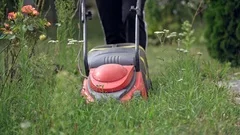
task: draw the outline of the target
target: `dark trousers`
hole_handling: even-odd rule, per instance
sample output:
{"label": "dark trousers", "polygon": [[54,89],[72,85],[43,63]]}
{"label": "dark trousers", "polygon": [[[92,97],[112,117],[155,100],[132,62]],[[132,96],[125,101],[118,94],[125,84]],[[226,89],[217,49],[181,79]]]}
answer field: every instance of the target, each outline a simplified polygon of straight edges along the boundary
{"label": "dark trousers", "polygon": [[[136,6],[137,0],[96,0],[96,2],[98,9],[99,14],[103,28],[105,36],[105,39],[107,44],[128,43],[135,43],[135,14],[133,11],[131,14],[130,10],[131,6],[137,7]],[[141,9],[142,13],[140,17],[139,42],[140,46],[141,46],[145,49],[146,45],[147,37],[143,11],[144,11],[145,0],[142,0],[142,4]]]}

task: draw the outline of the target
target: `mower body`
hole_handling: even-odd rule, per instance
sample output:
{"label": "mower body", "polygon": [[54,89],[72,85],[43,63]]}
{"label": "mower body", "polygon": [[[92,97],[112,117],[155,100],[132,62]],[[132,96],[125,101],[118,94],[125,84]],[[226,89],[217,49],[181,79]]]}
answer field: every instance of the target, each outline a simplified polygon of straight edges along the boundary
{"label": "mower body", "polygon": [[89,74],[88,78],[83,80],[83,86],[81,90],[81,95],[87,99],[87,102],[93,102],[97,100],[112,98],[122,101],[127,101],[131,99],[135,96],[140,96],[146,100],[148,96],[148,91],[151,87],[151,83],[148,70],[148,65],[145,50],[139,46],[139,65],[140,70],[136,72],[135,65],[135,44],[129,43],[124,43],[122,44],[118,44],[98,46],[90,50],[88,54],[88,58]]}

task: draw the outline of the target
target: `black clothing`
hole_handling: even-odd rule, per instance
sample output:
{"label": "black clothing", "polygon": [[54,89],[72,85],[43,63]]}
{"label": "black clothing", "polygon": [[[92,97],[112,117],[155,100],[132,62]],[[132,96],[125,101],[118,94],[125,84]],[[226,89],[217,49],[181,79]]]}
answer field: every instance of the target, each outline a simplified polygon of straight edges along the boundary
{"label": "black clothing", "polygon": [[[136,6],[137,0],[96,0],[96,2],[104,32],[105,36],[106,43],[109,44],[126,43],[126,42],[130,43],[134,43],[135,41],[135,13],[131,12],[130,11],[131,6],[137,7]],[[145,50],[147,38],[146,28],[144,18],[144,9],[145,1],[147,0],[142,0],[141,11],[142,12],[140,17],[139,28],[139,37],[140,35],[139,41],[139,43]]]}

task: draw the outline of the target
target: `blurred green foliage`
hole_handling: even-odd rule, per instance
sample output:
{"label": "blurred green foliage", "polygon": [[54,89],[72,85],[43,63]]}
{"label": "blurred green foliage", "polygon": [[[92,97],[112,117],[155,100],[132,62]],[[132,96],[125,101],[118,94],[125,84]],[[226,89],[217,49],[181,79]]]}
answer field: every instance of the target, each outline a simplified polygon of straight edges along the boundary
{"label": "blurred green foliage", "polygon": [[[3,25],[3,24],[7,17],[7,13],[11,12],[12,11],[16,10],[16,2],[17,4],[16,0],[0,0],[0,26]],[[0,30],[0,35],[1,37],[2,33]]]}
{"label": "blurred green foliage", "polygon": [[14,11],[18,10],[17,9],[18,4],[17,3],[21,0],[0,0],[0,24],[2,24],[7,17],[7,13]]}
{"label": "blurred green foliage", "polygon": [[6,1],[7,0],[0,0],[1,5],[0,8],[0,22],[3,22],[5,13]]}
{"label": "blurred green foliage", "polygon": [[195,13],[197,9],[199,2],[199,0],[189,0],[191,1],[183,0],[148,0],[146,4],[146,18],[147,20],[151,25],[148,26],[149,32],[149,34],[153,34],[153,32],[157,30],[168,29],[172,31],[174,30],[176,31],[180,30],[181,26],[182,23],[186,20],[192,21],[191,20]]}
{"label": "blurred green foliage", "polygon": [[213,58],[217,59],[222,62],[231,62],[232,66],[240,66],[240,13],[240,1],[238,0],[233,0],[229,1],[210,1],[208,4],[208,8],[206,11],[205,16],[207,28],[206,31],[205,36],[208,42],[207,43],[208,50],[210,54]]}
{"label": "blurred green foliage", "polygon": [[[148,32],[149,38],[156,38],[154,34],[155,31],[166,29],[171,31],[180,32],[182,23],[187,20],[191,23],[198,8],[201,1],[202,0],[148,0],[146,4],[145,10],[146,16],[146,20],[148,24]],[[197,15],[196,20],[201,23],[202,16],[202,12],[201,12],[205,5],[204,5],[199,9],[199,13]]]}

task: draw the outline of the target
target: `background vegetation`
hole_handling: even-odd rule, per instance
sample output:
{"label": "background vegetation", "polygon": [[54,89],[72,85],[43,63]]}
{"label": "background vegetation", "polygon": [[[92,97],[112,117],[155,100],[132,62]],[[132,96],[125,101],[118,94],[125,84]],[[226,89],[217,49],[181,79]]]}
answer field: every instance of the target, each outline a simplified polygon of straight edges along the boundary
{"label": "background vegetation", "polygon": [[[235,99],[239,97],[239,93],[233,93],[228,86],[224,84],[235,78],[239,79],[239,68],[233,68],[231,63],[219,61],[211,58],[211,53],[208,53],[207,45],[213,44],[204,36],[204,30],[214,24],[200,16],[204,15],[209,3],[198,3],[201,1],[154,0],[149,0],[146,11],[148,15],[148,24],[154,24],[149,26],[149,37],[154,41],[150,41],[147,51],[150,75],[153,81],[153,88],[150,92],[149,99],[146,101],[140,98],[136,98],[126,104],[122,104],[114,100],[97,102],[92,104],[86,104],[84,99],[79,95],[83,77],[79,73],[77,66],[77,57],[82,44],[79,37],[83,34],[78,32],[80,28],[77,14],[75,14],[77,1],[67,0],[48,0],[39,17],[47,20],[52,23],[50,27],[42,27],[36,31],[42,33],[34,38],[29,38],[26,33],[25,29],[19,29],[19,33],[23,33],[19,42],[10,42],[9,38],[3,38],[0,42],[0,64],[0,134],[30,134],[113,134],[190,134],[228,134],[237,135],[240,131],[240,112],[239,105]],[[103,34],[96,11],[96,8],[93,1],[89,1],[88,8],[92,10],[94,14],[93,20],[89,21],[89,42],[90,48],[104,43],[103,38]],[[11,58],[11,53],[4,48],[15,45],[16,43],[23,48],[19,56],[14,58],[16,62],[8,64],[8,68],[5,66],[7,55]],[[28,46],[34,45],[35,51],[34,55],[28,58],[30,50]],[[12,73],[11,67],[17,71],[18,75],[15,74],[14,78],[7,77],[9,72]],[[4,17],[1,22],[3,28],[8,16]],[[1,2],[1,13],[6,10],[4,9]],[[189,6],[189,2],[193,3],[194,7]],[[20,11],[21,0],[18,6]],[[39,21],[34,24],[41,24]],[[42,39],[42,34],[46,36]],[[23,25],[27,22],[18,24]],[[208,13],[212,10],[208,9]]]}
{"label": "background vegetation", "polygon": [[229,2],[225,1],[211,1],[208,5],[209,7],[206,12],[206,25],[207,23],[206,37],[208,42],[207,46],[210,54],[212,57],[217,59],[222,62],[230,61],[231,62],[233,66],[239,66],[240,64],[240,42],[239,44],[240,36],[240,31],[239,16],[238,12],[240,11],[240,1],[233,1]]}

